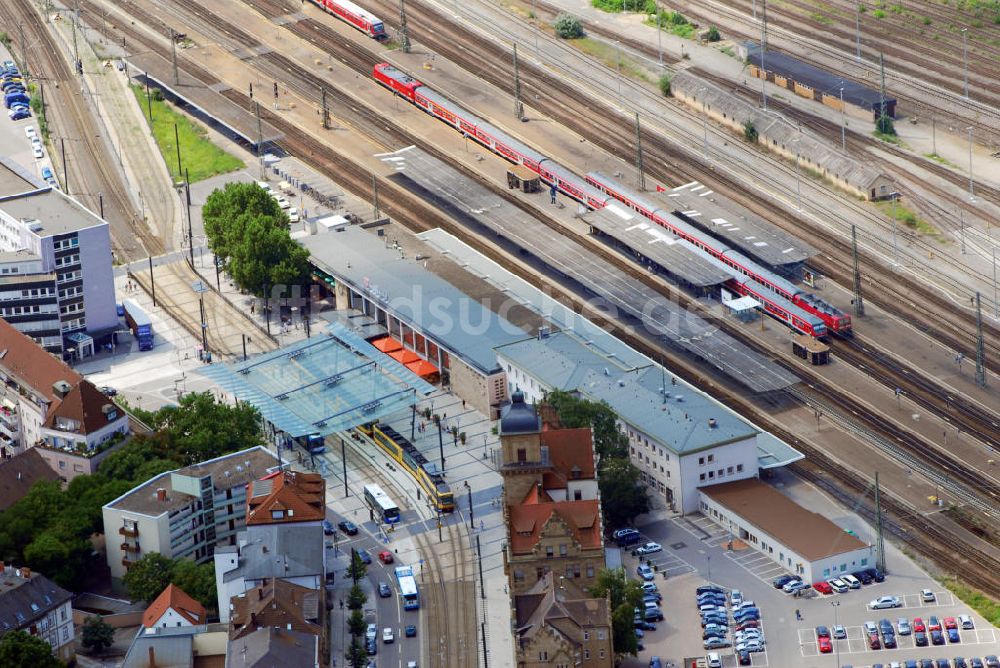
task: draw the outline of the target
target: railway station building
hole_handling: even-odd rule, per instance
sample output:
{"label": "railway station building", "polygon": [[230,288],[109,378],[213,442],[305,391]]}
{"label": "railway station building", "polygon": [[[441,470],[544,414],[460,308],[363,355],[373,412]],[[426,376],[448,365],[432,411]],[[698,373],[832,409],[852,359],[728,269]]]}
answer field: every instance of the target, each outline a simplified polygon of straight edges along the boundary
{"label": "railway station building", "polygon": [[299,240],[310,253],[315,277],[331,291],[338,311],[351,310],[374,321],[376,331],[398,343],[400,356],[408,354],[426,363],[421,372],[439,377],[440,381],[481,413],[495,418],[508,396],[505,375],[497,362],[492,348],[525,337],[523,330],[447,281],[388,244],[387,239],[354,226],[347,226],[338,231],[319,232]]}
{"label": "railway station building", "polygon": [[751,123],[758,133],[758,143],[763,147],[816,173],[847,192],[871,201],[885,199],[893,195],[894,190],[890,177],[862,161],[853,158],[836,147],[805,132],[781,115],[772,111],[766,111],[684,69],[671,79],[671,95],[742,137],[747,123]]}
{"label": "railway station building", "polygon": [[704,515],[728,530],[733,540],[739,540],[772,560],[808,584],[875,566],[875,548],[839,527],[827,517],[804,508],[771,486],[755,478],[702,487],[699,491],[699,509]]}
{"label": "railway station building", "polygon": [[550,390],[563,390],[594,401],[606,401],[617,414],[622,431],[628,436],[631,461],[637,466],[656,506],[682,514],[697,512],[700,506],[699,488],[723,482],[756,477],[760,470],[783,466],[802,458],[801,454],[772,435],[762,431],[704,393],[673,375],[670,371],[609,337],[599,344],[567,330],[525,339],[496,348],[497,359],[506,373],[510,391],[521,390],[528,403],[539,403]]}

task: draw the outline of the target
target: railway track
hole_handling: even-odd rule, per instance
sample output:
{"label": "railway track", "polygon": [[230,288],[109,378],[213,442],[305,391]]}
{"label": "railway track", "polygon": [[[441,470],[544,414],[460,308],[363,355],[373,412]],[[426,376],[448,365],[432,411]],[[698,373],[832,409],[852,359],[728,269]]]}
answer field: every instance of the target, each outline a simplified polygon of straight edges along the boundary
{"label": "railway track", "polygon": [[[109,223],[113,247],[119,261],[139,259],[163,252],[164,244],[138,219],[122,175],[114,163],[114,149],[108,145],[103,127],[93,116],[82,95],[78,95],[79,83],[63,51],[63,46],[55,39],[29,0],[12,0],[0,4],[0,21],[7,25],[22,25],[24,40],[31,44],[30,72],[34,80],[45,87],[47,117],[50,125],[51,139],[48,152],[55,171],[61,174],[63,184],[68,183],[70,193],[92,211],[100,212],[102,198],[105,217]],[[72,166],[72,174],[66,174],[61,171],[62,163],[57,158],[55,138],[68,143],[73,157],[64,163]]]}
{"label": "railway track", "polygon": [[[322,171],[331,171],[333,164],[324,161],[324,157],[330,155],[331,151],[326,147],[301,130],[291,133],[292,127],[287,122],[283,122],[280,118],[274,117],[267,119],[279,125],[286,134],[288,143],[295,145],[299,150],[295,151],[301,155],[313,155],[313,160]],[[368,188],[368,174],[361,169],[361,174],[355,174],[355,169],[347,165],[342,161],[338,161],[336,165],[341,175],[348,176],[353,185],[344,184],[356,192],[366,193]],[[412,205],[412,198],[400,197],[396,202],[402,202],[406,210],[390,214],[409,224],[413,221],[415,212],[425,207]],[[424,218],[415,226],[419,229],[425,229],[432,226],[441,226],[448,230],[455,227],[445,221],[435,222]],[[242,95],[235,91],[231,90],[226,93],[234,99],[242,99]],[[737,400],[736,404],[745,403]]]}

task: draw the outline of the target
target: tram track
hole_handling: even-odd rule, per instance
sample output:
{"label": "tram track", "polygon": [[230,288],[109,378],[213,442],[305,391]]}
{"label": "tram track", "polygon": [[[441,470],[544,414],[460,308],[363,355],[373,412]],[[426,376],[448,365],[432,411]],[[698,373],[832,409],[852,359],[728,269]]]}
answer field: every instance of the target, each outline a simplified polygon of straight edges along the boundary
{"label": "tram track", "polygon": [[[331,151],[321,143],[302,131],[288,133],[291,125],[274,116],[268,120],[282,126],[282,130],[286,132],[287,141],[311,155],[315,165],[317,157],[330,155]],[[397,203],[402,203],[406,210],[391,214],[408,224],[412,224],[415,212],[427,207],[421,205],[414,207],[412,203],[414,198],[404,196],[398,198]],[[359,192],[366,193],[368,188],[368,173],[361,169],[361,173],[348,179],[354,181],[354,188],[349,184],[345,184],[353,191],[357,187]],[[455,229],[445,221],[435,224],[424,219],[417,225],[418,229],[426,229],[433,226],[441,226],[447,229]],[[340,176],[355,171],[352,169],[345,169],[345,162],[339,160],[336,165]],[[246,103],[241,94],[231,90],[225,93],[233,99],[242,99]],[[332,166],[330,163],[316,165],[323,171],[329,171]],[[364,184],[358,188],[358,181]],[[641,346],[648,349],[648,344]],[[298,152],[303,156],[307,153]],[[738,400],[737,404],[745,403]]]}

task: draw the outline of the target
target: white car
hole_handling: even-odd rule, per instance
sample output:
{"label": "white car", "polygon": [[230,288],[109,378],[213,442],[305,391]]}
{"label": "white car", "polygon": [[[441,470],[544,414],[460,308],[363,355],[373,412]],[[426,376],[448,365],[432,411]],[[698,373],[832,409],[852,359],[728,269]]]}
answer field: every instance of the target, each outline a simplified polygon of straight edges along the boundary
{"label": "white car", "polygon": [[291,207],[287,212],[288,217],[290,223],[295,223],[300,222],[301,219],[297,207]]}
{"label": "white car", "polygon": [[894,596],[884,596],[874,600],[869,603],[869,608],[874,610],[877,609],[889,609],[903,606],[899,598]]}
{"label": "white car", "polygon": [[29,125],[24,128],[26,136],[30,139],[37,138],[37,134],[35,128]]}
{"label": "white car", "polygon": [[651,582],[643,582],[641,585],[641,589],[646,593],[658,593],[658,588],[656,584]]}
{"label": "white car", "polygon": [[723,665],[720,654],[715,652],[707,653],[706,659],[708,668],[722,668]]}
{"label": "white car", "polygon": [[654,553],[662,551],[662,546],[659,544],[654,542],[650,542],[636,549],[636,554],[641,555],[645,555]]}
{"label": "white car", "polygon": [[731,605],[735,608],[740,606],[743,601],[743,595],[741,591],[733,589],[730,596]]}
{"label": "white car", "polygon": [[848,585],[838,578],[834,578],[827,581],[836,593],[846,593],[849,589]]}
{"label": "white car", "polygon": [[899,618],[897,622],[897,627],[899,635],[910,635],[912,632],[912,628],[908,619],[906,618]]}
{"label": "white car", "polygon": [[33,145],[32,151],[33,155],[36,159],[40,159],[44,157],[43,151],[39,145]]}
{"label": "white car", "polygon": [[383,643],[394,643],[394,636],[393,629],[390,627],[383,628],[382,637]]}
{"label": "white car", "polygon": [[929,589],[922,589],[920,593],[922,602],[932,602],[936,601],[936,597],[933,591]]}
{"label": "white car", "polygon": [[271,189],[268,183],[264,181],[259,181],[255,183],[260,187],[260,188],[266,192],[266,193],[271,194]]}
{"label": "white car", "polygon": [[963,614],[958,616],[958,623],[961,629],[965,630],[974,629],[974,624],[973,620],[970,615]]}
{"label": "white car", "polygon": [[277,203],[281,209],[286,209],[290,208],[290,202],[283,196],[279,196],[274,197]]}

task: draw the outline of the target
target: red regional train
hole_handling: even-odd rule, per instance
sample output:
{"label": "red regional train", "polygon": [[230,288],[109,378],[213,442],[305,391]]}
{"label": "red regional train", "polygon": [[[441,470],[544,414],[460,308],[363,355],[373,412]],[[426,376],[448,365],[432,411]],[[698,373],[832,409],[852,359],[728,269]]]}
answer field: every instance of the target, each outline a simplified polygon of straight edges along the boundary
{"label": "red regional train", "polygon": [[349,0],[312,0],[313,4],[336,16],[371,37],[380,40],[387,38],[382,20],[357,5]]}
{"label": "red regional train", "polygon": [[[749,294],[763,302],[768,313],[797,330],[819,338],[831,331],[841,335],[849,335],[851,326],[849,317],[813,296],[803,292],[788,281],[666,211],[646,202],[640,197],[596,173],[590,174],[584,179],[469,112],[424,84],[388,63],[381,63],[374,66],[373,76],[377,82],[496,153],[539,174],[542,179],[571,197],[592,208],[603,208],[612,198],[620,200],[628,206],[704,250],[712,256],[757,283],[760,287],[734,278],[730,287],[745,295]],[[835,313],[822,312],[816,305],[817,301]]]}

